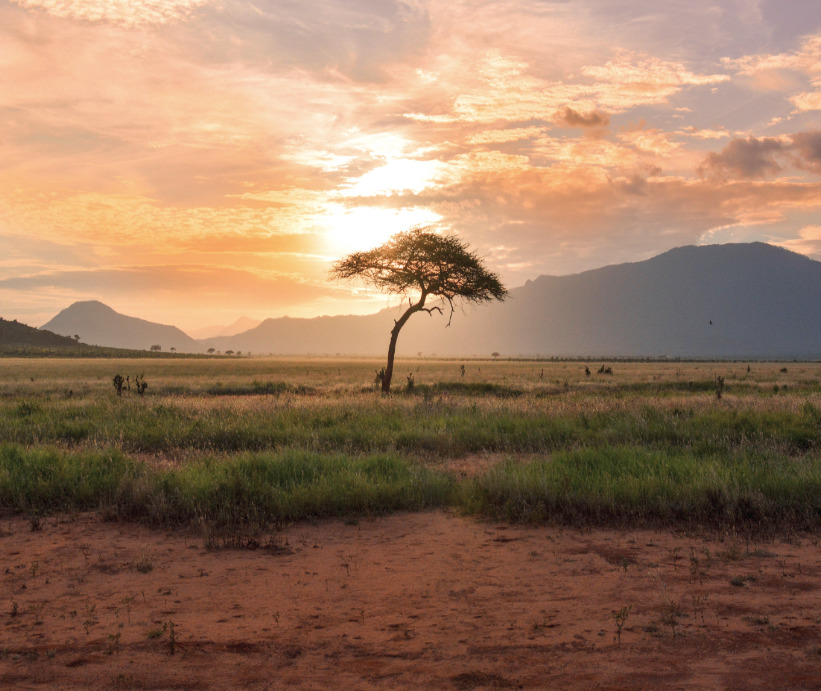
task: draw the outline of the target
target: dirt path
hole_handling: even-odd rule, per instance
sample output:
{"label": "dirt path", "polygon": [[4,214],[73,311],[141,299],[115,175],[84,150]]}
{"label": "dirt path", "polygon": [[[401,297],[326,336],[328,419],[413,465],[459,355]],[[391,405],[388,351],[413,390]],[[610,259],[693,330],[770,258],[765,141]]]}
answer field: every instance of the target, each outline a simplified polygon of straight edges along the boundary
{"label": "dirt path", "polygon": [[[809,539],[748,544],[734,539],[706,539],[656,531],[579,531],[489,524],[438,513],[389,516],[352,525],[336,522],[292,526],[258,549],[206,551],[202,536],[154,532],[138,526],[107,523],[92,515],[44,520],[38,532],[23,518],[0,522],[0,688],[261,688],[291,686],[306,688],[719,688],[821,688],[821,548]],[[618,611],[626,614],[618,641]]]}

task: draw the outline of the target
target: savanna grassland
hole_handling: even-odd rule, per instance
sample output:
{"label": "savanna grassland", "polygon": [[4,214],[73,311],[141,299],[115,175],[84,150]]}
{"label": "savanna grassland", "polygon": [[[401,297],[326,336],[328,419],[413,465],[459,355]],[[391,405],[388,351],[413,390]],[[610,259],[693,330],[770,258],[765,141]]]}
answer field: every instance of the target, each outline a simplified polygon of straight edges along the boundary
{"label": "savanna grassland", "polygon": [[[381,395],[375,386],[376,360],[227,358],[77,359],[0,358],[0,687],[9,688],[205,689],[210,688],[445,688],[816,689],[821,677],[821,553],[816,542],[821,513],[821,363],[593,362],[578,362],[407,360],[398,362],[392,396]],[[112,381],[117,373],[125,379],[119,396]]]}
{"label": "savanna grassland", "polygon": [[[106,516],[166,527],[196,522],[222,529],[262,526],[309,518],[382,514],[392,511],[452,507],[463,513],[509,520],[577,525],[692,525],[749,531],[814,530],[821,519],[821,364],[616,362],[607,364],[574,362],[400,360],[392,396],[378,394],[373,378],[380,362],[368,360],[215,358],[183,360],[0,360],[0,499],[4,512],[36,516],[56,511],[101,510]],[[120,396],[111,381],[116,374],[129,378]],[[138,375],[149,385],[141,396],[132,383]],[[402,374],[414,377],[411,392]]]}

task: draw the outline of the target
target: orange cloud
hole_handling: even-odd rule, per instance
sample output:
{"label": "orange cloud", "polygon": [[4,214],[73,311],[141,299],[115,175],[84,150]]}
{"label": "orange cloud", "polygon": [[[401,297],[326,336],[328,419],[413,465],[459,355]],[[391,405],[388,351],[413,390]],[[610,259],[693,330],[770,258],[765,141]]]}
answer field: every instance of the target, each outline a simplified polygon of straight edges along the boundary
{"label": "orange cloud", "polygon": [[804,170],[821,173],[821,130],[815,130],[778,138],[757,138],[749,136],[745,139],[734,139],[720,152],[710,153],[699,168],[700,174],[725,179],[729,177],[750,178],[758,178],[778,173],[788,164]]}
{"label": "orange cloud", "polygon": [[606,127],[609,123],[609,115],[595,110],[585,113],[577,111],[568,106],[558,115],[558,121],[570,127],[595,128]]}
{"label": "orange cloud", "polygon": [[786,240],[774,238],[771,241],[775,244],[795,252],[807,255],[817,260],[821,260],[821,226],[815,225],[801,227],[797,238],[786,239]]}
{"label": "orange cloud", "polygon": [[749,77],[754,87],[764,90],[785,91],[796,91],[797,77],[803,77],[817,90],[805,91],[789,96],[789,100],[795,107],[797,112],[821,110],[821,34],[814,34],[803,38],[798,50],[774,54],[754,54],[735,59],[725,58],[722,62],[728,68],[733,69],[740,75]]}
{"label": "orange cloud", "polygon": [[680,63],[658,59],[641,53],[635,53],[622,49],[616,51],[615,57],[603,65],[587,65],[582,70],[583,74],[594,79],[596,83],[595,90],[596,100],[600,107],[620,111],[640,105],[666,102],[672,96],[687,87],[716,85],[730,80],[727,75],[719,74],[700,75],[693,72]]}
{"label": "orange cloud", "polygon": [[185,19],[197,8],[206,4],[209,0],[10,0],[22,7],[40,9],[56,17],[76,19],[93,22],[105,21],[128,26],[137,26],[149,24],[162,24]]}

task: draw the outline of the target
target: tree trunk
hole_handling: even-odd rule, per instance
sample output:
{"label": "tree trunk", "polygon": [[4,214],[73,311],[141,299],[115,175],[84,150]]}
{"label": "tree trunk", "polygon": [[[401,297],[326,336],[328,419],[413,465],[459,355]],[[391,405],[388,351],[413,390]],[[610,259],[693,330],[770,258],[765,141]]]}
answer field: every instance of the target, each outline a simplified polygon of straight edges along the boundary
{"label": "tree trunk", "polygon": [[396,322],[394,328],[392,329],[385,372],[385,374],[382,380],[382,393],[389,393],[392,379],[395,350],[400,328],[399,322]]}
{"label": "tree trunk", "polygon": [[423,294],[418,303],[411,305],[395,323],[391,331],[391,335],[385,372],[382,382],[382,392],[386,394],[390,392],[396,346],[399,333],[412,314],[422,309],[427,295]]}

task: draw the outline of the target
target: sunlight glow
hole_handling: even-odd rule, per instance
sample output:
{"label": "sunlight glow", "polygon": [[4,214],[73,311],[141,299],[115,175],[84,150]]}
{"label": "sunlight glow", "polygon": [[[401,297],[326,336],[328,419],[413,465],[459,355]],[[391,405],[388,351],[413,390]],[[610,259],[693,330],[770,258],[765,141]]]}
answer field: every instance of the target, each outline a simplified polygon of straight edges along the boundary
{"label": "sunlight glow", "polygon": [[326,233],[329,253],[336,256],[370,249],[384,243],[394,234],[418,225],[430,225],[440,220],[441,216],[430,210],[417,207],[397,210],[373,207],[363,207],[347,208],[340,204],[328,205],[326,220],[321,221]]}
{"label": "sunlight glow", "polygon": [[438,161],[424,161],[408,159],[394,159],[381,166],[366,173],[358,178],[350,180],[351,186],[341,193],[345,196],[371,196],[407,192],[416,194],[433,185],[435,179],[443,172],[445,165]]}

